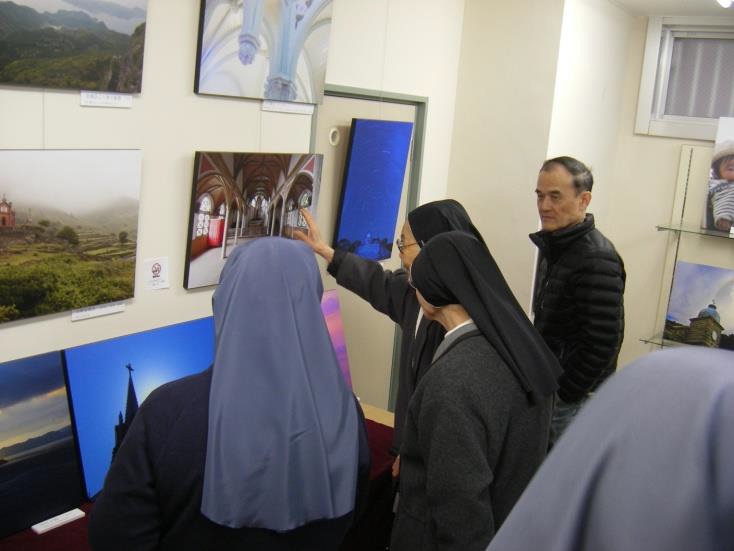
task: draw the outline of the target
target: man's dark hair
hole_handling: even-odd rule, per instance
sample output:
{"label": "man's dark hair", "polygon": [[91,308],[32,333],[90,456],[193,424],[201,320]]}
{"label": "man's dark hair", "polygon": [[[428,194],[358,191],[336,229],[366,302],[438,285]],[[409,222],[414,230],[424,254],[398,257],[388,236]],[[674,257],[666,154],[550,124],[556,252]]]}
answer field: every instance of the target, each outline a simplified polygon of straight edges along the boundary
{"label": "man's dark hair", "polygon": [[577,195],[584,191],[591,191],[593,186],[593,177],[588,167],[577,159],[566,156],[562,156],[550,159],[544,162],[541,168],[541,172],[551,172],[555,167],[560,166],[564,167],[572,176],[572,181]]}

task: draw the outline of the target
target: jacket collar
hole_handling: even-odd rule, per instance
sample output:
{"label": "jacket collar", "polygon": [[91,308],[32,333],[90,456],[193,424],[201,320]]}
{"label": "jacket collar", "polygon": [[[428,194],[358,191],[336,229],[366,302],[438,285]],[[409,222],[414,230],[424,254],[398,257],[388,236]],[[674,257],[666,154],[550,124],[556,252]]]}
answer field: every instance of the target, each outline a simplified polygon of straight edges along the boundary
{"label": "jacket collar", "polygon": [[541,230],[541,231],[528,235],[532,242],[542,251],[564,249],[574,241],[579,238],[587,234],[595,228],[593,213],[588,213],[583,221],[577,224],[551,232]]}
{"label": "jacket collar", "polygon": [[452,333],[444,338],[437,348],[431,363],[435,363],[438,359],[444,355],[455,345],[468,336],[473,336],[481,333],[473,321],[458,328]]}

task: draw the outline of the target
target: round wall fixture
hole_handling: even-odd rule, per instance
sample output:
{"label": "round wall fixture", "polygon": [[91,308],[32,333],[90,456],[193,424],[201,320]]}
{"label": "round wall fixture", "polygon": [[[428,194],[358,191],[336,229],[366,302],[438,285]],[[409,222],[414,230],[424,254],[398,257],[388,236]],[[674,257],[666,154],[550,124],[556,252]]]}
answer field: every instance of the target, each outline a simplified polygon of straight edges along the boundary
{"label": "round wall fixture", "polygon": [[341,137],[339,129],[336,127],[332,127],[330,131],[329,132],[329,143],[333,146],[337,146],[340,142]]}

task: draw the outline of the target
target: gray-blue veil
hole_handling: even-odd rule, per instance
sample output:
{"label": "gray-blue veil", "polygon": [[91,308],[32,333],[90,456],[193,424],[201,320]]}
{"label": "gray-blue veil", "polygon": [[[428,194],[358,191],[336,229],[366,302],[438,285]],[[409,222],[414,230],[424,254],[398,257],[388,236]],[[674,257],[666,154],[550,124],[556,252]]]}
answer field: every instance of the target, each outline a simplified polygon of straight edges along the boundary
{"label": "gray-blue veil", "polygon": [[216,351],[210,394],[207,446],[201,512],[215,523],[234,528],[250,526],[285,532],[315,520],[337,518],[350,512],[354,508],[358,457],[358,420],[356,405],[340,371],[320,307],[323,288],[314,255],[305,244],[285,239],[264,237],[236,248],[228,259],[213,297]]}
{"label": "gray-blue veil", "polygon": [[537,550],[558,551],[717,551],[734,548],[734,352],[692,346],[656,352],[635,361],[608,379],[590,399],[556,444],[489,546],[489,551]]}

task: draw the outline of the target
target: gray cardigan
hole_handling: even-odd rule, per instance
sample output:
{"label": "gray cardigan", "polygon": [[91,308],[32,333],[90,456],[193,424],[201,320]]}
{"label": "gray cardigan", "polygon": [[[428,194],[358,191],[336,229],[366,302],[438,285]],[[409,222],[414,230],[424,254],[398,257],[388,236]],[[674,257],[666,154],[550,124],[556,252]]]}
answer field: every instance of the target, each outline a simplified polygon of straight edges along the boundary
{"label": "gray cardigan", "polygon": [[545,457],[552,409],[552,397],[545,398],[542,402],[531,404],[516,379],[490,344],[479,331],[462,329],[460,334],[438,352],[434,364],[419,384],[409,405],[401,454],[400,499],[392,536],[391,550],[484,550]]}

